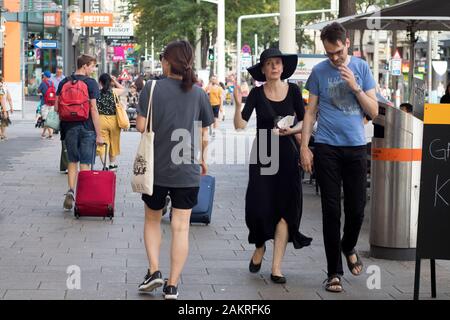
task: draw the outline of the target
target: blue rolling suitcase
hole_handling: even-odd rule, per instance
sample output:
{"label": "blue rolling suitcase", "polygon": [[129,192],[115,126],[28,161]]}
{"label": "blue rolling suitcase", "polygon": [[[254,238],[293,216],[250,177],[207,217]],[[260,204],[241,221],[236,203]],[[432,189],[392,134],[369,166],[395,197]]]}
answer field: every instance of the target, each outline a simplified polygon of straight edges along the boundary
{"label": "blue rolling suitcase", "polygon": [[204,223],[207,225],[211,222],[211,218],[213,206],[215,189],[215,178],[211,176],[207,175],[205,176],[201,176],[201,178],[197,204],[192,210],[190,221],[192,223]]}
{"label": "blue rolling suitcase", "polygon": [[[193,207],[190,219],[190,223],[203,223],[207,225],[211,222],[211,217],[213,206],[214,195],[215,189],[215,178],[211,176],[205,175],[207,176],[201,176],[200,185],[198,196],[197,205]],[[170,220],[172,217],[172,213],[170,209]]]}

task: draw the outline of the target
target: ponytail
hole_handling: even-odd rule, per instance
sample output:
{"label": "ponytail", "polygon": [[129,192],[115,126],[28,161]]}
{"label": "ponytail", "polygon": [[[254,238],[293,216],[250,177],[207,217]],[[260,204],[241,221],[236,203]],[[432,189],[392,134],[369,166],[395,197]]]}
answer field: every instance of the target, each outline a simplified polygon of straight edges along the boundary
{"label": "ponytail", "polygon": [[182,90],[186,92],[191,90],[193,86],[197,81],[197,78],[192,68],[194,57],[194,52],[192,47],[188,41],[182,40],[180,41],[174,41],[168,44],[165,49],[162,55],[169,63],[171,67],[171,72],[180,76],[182,76],[182,82],[180,86]]}
{"label": "ponytail", "polygon": [[192,89],[193,85],[197,82],[197,79],[192,67],[188,66],[190,67],[185,68],[185,71],[183,75],[183,79],[181,85],[182,90],[186,92]]}

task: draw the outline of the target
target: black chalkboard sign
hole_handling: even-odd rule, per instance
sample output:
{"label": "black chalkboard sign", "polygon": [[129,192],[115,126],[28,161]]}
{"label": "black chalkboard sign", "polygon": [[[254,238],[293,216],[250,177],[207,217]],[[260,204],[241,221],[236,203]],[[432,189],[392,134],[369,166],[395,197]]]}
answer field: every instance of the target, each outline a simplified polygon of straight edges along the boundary
{"label": "black chalkboard sign", "polygon": [[421,187],[419,209],[417,253],[421,258],[430,258],[450,260],[450,125],[429,125],[425,124],[422,154]]}
{"label": "black chalkboard sign", "polygon": [[418,299],[420,275],[420,259],[430,259],[431,265],[432,296],[436,298],[435,259],[450,260],[450,105],[444,104],[438,105],[425,105],[421,174],[419,213],[418,222],[416,271],[414,293],[414,299]]}

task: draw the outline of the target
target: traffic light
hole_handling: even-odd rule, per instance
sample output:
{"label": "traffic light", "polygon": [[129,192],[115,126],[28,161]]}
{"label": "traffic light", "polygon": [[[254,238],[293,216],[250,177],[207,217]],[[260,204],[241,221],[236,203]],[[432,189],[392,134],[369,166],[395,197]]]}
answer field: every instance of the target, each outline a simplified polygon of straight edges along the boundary
{"label": "traffic light", "polygon": [[215,59],[214,53],[214,49],[210,48],[209,50],[208,48],[208,58],[210,61],[214,61]]}
{"label": "traffic light", "polygon": [[27,57],[31,57],[30,58],[34,56],[35,54],[35,48],[33,44],[31,43],[30,42],[27,46],[27,51],[26,53]]}

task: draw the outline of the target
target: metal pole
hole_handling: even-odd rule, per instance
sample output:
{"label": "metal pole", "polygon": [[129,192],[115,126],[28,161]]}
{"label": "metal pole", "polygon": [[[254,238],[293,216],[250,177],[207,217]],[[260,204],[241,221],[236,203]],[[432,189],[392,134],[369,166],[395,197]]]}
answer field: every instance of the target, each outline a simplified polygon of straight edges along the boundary
{"label": "metal pole", "polygon": [[225,4],[224,0],[218,0],[218,14],[217,29],[218,27],[217,34],[217,52],[218,68],[217,70],[218,80],[225,83]]}
{"label": "metal pole", "polygon": [[[200,70],[202,65],[201,48],[201,29],[199,25],[196,30],[196,36],[195,55],[195,65],[197,70]],[[197,0],[197,4],[200,4],[201,0]]]}
{"label": "metal pole", "polygon": [[152,57],[151,66],[151,72],[154,73],[154,65],[155,67],[154,58],[154,36],[152,36],[151,41],[151,59]]}
{"label": "metal pole", "polygon": [[280,0],[280,15],[279,38],[279,49],[284,53],[297,53],[296,36],[296,14],[295,10],[296,8],[296,0]]}
{"label": "metal pole", "polygon": [[[378,84],[379,82],[379,32],[378,30],[374,30],[374,47],[373,66],[373,72],[375,83]],[[361,52],[362,55],[362,48],[360,48]],[[361,32],[360,35],[361,37]]]}
{"label": "metal pole", "polygon": [[255,59],[254,63],[257,63],[258,55],[258,34],[255,34],[254,37],[255,41],[254,39],[254,53]]}
{"label": "metal pole", "polygon": [[431,103],[432,84],[432,61],[433,57],[432,50],[432,39],[433,35],[432,31],[428,31],[427,40],[428,38],[427,58],[427,64],[428,68],[427,72],[428,92],[428,103]]}

